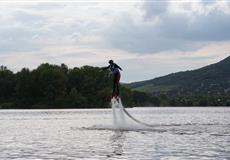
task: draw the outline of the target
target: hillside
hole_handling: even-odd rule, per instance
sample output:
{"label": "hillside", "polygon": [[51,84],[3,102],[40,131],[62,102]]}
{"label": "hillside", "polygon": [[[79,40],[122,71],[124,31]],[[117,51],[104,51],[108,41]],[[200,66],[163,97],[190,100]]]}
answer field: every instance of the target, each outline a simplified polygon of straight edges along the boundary
{"label": "hillside", "polygon": [[206,66],[202,68],[190,71],[186,71],[182,72],[174,73],[161,77],[150,80],[138,82],[127,84],[127,86],[133,90],[142,91],[156,95],[165,94],[170,96],[187,95],[192,95],[196,94],[201,95],[221,95],[230,93],[230,56],[217,63]]}
{"label": "hillside", "polygon": [[[70,68],[64,64],[56,65],[45,63],[39,66],[35,69],[31,70],[24,68],[20,71],[16,73],[8,70],[6,66],[0,66],[0,109],[11,109],[15,108],[19,109],[23,108],[30,109],[68,108],[104,108],[109,107],[109,102],[112,89],[112,80],[107,71],[101,73],[101,68],[89,66]],[[230,106],[230,57],[229,57],[219,62],[196,70],[176,73],[146,81],[139,82],[121,85],[121,95],[123,104],[128,107],[137,106]]]}

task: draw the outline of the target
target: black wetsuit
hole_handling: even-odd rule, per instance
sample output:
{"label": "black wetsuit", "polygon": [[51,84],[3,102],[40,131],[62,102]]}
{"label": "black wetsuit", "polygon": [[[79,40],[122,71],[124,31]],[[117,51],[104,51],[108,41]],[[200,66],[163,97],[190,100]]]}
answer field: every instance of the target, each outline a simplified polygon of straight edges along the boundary
{"label": "black wetsuit", "polygon": [[119,86],[120,76],[121,78],[120,71],[118,70],[122,70],[120,66],[119,66],[115,63],[111,63],[109,66],[101,68],[104,70],[109,69],[110,69],[113,75],[113,90],[112,97],[117,96],[119,96]]}

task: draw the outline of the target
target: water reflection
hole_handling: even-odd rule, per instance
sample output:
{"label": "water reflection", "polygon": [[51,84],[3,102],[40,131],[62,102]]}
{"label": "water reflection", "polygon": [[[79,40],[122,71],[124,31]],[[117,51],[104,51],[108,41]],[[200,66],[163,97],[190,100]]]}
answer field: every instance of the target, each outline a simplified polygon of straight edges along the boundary
{"label": "water reflection", "polygon": [[114,131],[113,135],[110,138],[111,151],[113,151],[108,155],[106,156],[108,157],[113,157],[122,156],[124,151],[123,146],[124,148],[125,135],[123,131]]}

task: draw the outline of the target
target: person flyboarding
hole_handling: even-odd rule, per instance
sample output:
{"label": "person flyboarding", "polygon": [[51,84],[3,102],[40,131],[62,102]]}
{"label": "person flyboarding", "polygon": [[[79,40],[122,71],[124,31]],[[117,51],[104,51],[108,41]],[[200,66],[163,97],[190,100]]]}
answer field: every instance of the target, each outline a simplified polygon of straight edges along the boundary
{"label": "person flyboarding", "polygon": [[[119,85],[121,75],[119,70],[123,71],[122,70],[122,68],[115,63],[114,62],[113,60],[109,60],[109,65],[107,67],[103,67],[100,69],[105,70],[110,69],[111,73],[112,71],[113,79],[113,87],[112,98],[111,96],[112,100],[114,98],[116,99],[118,103],[115,103],[118,104],[120,109],[122,109],[123,112],[130,118],[136,122],[140,124],[144,125],[148,127],[155,127],[154,125],[148,124],[141,121],[140,121],[132,116],[122,105],[123,104],[118,101],[120,101],[119,98],[119,87],[120,83]],[[115,121],[116,119],[116,117],[115,110],[113,110]],[[111,103],[113,107],[114,104],[112,103]],[[114,107],[111,108],[115,109]],[[120,117],[123,118],[124,120],[124,117]]]}
{"label": "person flyboarding", "polygon": [[106,67],[102,67],[103,70],[111,69],[109,70],[112,72],[113,78],[113,86],[112,99],[113,97],[118,98],[120,93],[119,92],[119,87],[120,83],[119,85],[121,75],[119,70],[123,71],[122,70],[122,68],[115,63],[114,62],[113,60],[109,60],[108,64],[109,63],[110,64]]}

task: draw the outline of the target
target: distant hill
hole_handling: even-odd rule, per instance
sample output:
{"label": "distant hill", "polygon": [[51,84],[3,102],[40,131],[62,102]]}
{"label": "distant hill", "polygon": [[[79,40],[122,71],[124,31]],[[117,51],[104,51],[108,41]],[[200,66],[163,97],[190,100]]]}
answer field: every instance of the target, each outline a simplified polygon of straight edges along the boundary
{"label": "distant hill", "polygon": [[196,94],[197,95],[217,95],[230,94],[230,56],[217,63],[209,65],[199,69],[188,71],[174,73],[161,77],[150,80],[132,83],[125,85],[133,90],[146,92],[154,95],[165,94],[169,96],[177,96],[184,95],[188,96]]}

